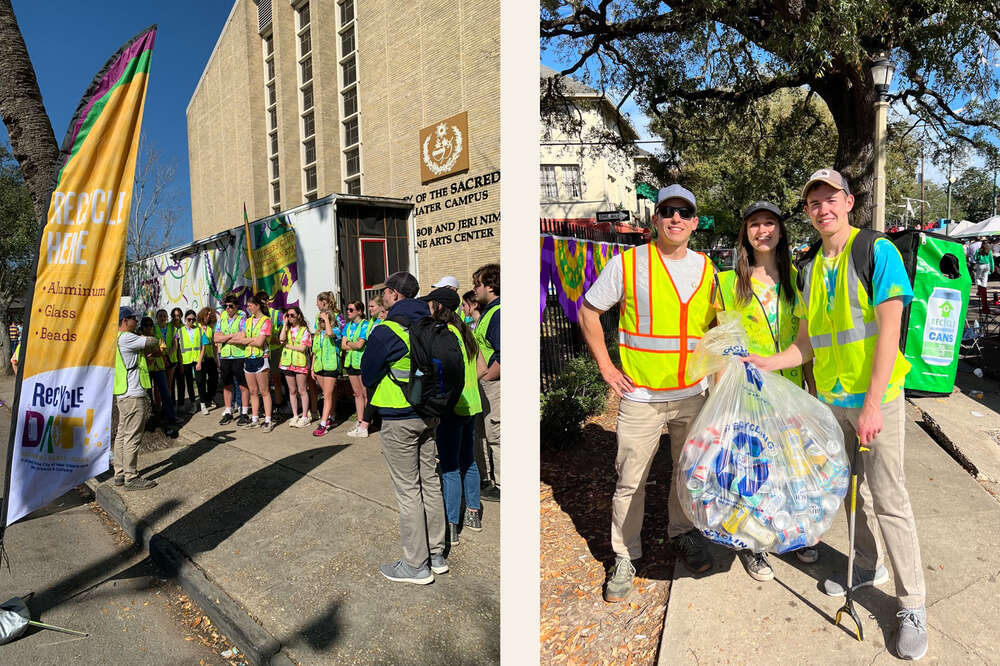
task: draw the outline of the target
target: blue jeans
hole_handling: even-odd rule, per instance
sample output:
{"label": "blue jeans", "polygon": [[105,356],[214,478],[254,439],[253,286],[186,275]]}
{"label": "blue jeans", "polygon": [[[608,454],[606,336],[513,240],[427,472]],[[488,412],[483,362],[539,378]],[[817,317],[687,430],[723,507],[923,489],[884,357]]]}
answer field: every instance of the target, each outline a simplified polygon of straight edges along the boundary
{"label": "blue jeans", "polygon": [[465,505],[468,509],[481,510],[480,491],[480,473],[474,455],[475,419],[471,416],[452,415],[442,418],[437,430],[437,441],[442,479],[444,502],[448,522],[456,525],[460,523],[460,511],[464,486]]}
{"label": "blue jeans", "polygon": [[240,411],[242,407],[241,402],[242,398],[240,397],[242,396],[238,382],[234,381],[232,385],[233,393],[233,399],[232,403],[233,407],[233,412],[235,413]]}
{"label": "blue jeans", "polygon": [[164,370],[158,371],[150,371],[149,374],[155,389],[160,397],[160,403],[162,411],[164,412],[169,423],[173,424],[176,420],[173,397],[167,385],[166,374]]}

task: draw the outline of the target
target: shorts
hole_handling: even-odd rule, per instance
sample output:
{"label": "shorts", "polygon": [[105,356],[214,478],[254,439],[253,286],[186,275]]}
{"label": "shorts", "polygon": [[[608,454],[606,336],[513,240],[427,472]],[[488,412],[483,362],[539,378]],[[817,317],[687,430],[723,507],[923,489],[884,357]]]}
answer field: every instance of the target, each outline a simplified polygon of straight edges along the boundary
{"label": "shorts", "polygon": [[358,368],[347,367],[345,369],[347,375],[352,376],[360,376],[362,371]]}
{"label": "shorts", "polygon": [[280,369],[282,373],[286,376],[308,375],[308,369],[304,368],[296,368],[294,369],[290,367],[281,367]]}
{"label": "shorts", "polygon": [[339,375],[339,372],[334,370],[323,370],[319,371],[314,372],[317,376],[335,378]]}
{"label": "shorts", "polygon": [[268,357],[260,357],[256,358],[244,358],[244,372],[252,374],[256,374],[267,371],[269,368]]}
{"label": "shorts", "polygon": [[244,358],[220,358],[221,378],[222,386],[230,386],[235,380],[240,386],[247,387],[244,371]]}

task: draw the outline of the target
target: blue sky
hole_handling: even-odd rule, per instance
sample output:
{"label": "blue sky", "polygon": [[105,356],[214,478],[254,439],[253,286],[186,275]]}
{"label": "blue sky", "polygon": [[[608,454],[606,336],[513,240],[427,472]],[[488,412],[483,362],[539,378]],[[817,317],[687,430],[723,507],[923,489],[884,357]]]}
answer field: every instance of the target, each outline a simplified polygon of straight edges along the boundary
{"label": "blue sky", "polygon": [[[153,3],[118,0],[14,0],[13,7],[30,55],[57,142],[61,145],[73,113],[91,80],[111,55],[125,42],[151,24],[158,24],[144,114],[143,133],[162,154],[164,160],[178,165],[173,187],[176,200],[183,210],[174,238],[179,242],[191,240],[189,179],[185,109],[233,4],[226,0],[159,0]],[[0,122],[0,141],[8,144],[7,129]]]}

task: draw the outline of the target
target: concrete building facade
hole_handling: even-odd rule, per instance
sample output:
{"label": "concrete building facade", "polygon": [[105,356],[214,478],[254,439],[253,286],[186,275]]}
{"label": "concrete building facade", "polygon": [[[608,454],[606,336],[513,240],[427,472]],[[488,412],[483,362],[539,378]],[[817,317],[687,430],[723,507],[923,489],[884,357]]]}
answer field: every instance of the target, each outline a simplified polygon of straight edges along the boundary
{"label": "concrete building facade", "polygon": [[479,265],[499,260],[500,119],[499,0],[418,0],[398,4],[387,0],[236,0],[187,108],[193,238],[201,238],[232,226],[241,219],[243,203],[254,220],[336,192],[412,200],[411,242],[416,246],[417,266],[409,267],[426,287],[446,273],[457,276],[463,289],[471,288],[471,274]]}

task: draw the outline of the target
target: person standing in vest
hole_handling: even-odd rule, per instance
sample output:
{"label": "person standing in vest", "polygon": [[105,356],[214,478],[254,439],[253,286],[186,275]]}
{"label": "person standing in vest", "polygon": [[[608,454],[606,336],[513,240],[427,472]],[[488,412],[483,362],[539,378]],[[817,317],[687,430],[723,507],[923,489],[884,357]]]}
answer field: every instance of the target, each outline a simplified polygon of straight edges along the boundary
{"label": "person standing in vest", "polygon": [[[285,377],[288,387],[288,399],[292,414],[289,426],[296,428],[307,427],[309,423],[309,401],[308,390],[309,366],[307,353],[312,343],[312,337],[300,308],[296,306],[291,306],[286,309],[284,320],[285,324],[278,337],[283,347],[280,359],[280,368]],[[301,403],[301,416],[298,410]]]}
{"label": "person standing in vest", "polygon": [[[633,562],[642,556],[641,531],[644,516],[645,484],[665,425],[668,429],[674,473],[668,500],[668,534],[672,548],[693,574],[704,573],[713,563],[691,521],[683,513],[677,491],[681,470],[678,461],[690,426],[707,398],[708,378],[690,381],[685,372],[690,354],[716,317],[715,268],[706,255],[688,249],[688,240],[698,224],[695,195],[676,183],[659,191],[654,219],[655,242],[631,248],[611,259],[587,293],[579,317],[582,333],[606,383],[620,396],[617,431],[618,450],[616,459],[617,483],[613,498],[611,538],[616,561],[606,581],[604,597],[607,602],[622,602],[632,589],[635,570]],[[621,371],[610,360],[599,315],[620,303],[619,342]]]}
{"label": "person standing in vest", "polygon": [[161,390],[161,386],[155,377],[156,389],[160,396],[160,404],[167,406],[172,421],[176,417],[176,404],[174,396],[174,375],[178,358],[178,346],[175,327],[170,323],[167,309],[158,309],[155,314],[155,335],[166,344],[166,350],[162,358],[162,369],[164,373],[165,388]]}
{"label": "person standing in vest", "polygon": [[[896,655],[904,659],[920,659],[927,651],[927,640],[924,579],[914,516],[906,488],[903,468],[905,411],[903,384],[910,365],[898,349],[903,309],[914,295],[899,252],[887,238],[874,239],[870,285],[861,278],[870,268],[854,265],[851,252],[860,230],[851,226],[847,217],[855,202],[845,178],[834,169],[821,169],[812,175],[802,191],[805,210],[822,240],[821,250],[801,268],[804,315],[796,342],[779,354],[766,357],[751,355],[747,360],[768,371],[778,371],[814,359],[813,371],[819,399],[828,404],[844,431],[846,446],[851,449],[857,438],[871,450],[860,454],[856,462],[859,483],[855,543],[854,586],[881,585],[890,577],[883,563],[884,552],[874,533],[878,528],[894,572],[900,622],[896,640]],[[826,595],[845,596],[846,575],[823,581]]]}
{"label": "person standing in vest", "polygon": [[238,386],[241,399],[240,416],[236,423],[237,426],[244,426],[250,423],[247,411],[249,404],[249,392],[244,371],[245,346],[236,341],[241,337],[246,325],[245,317],[238,307],[238,300],[234,293],[229,293],[223,298],[224,310],[219,318],[212,340],[220,345],[219,354],[225,409],[218,425],[225,425],[233,421],[232,409],[234,380]]}
{"label": "person standing in vest", "polygon": [[[746,209],[738,236],[736,269],[717,274],[720,306],[725,310],[739,313],[748,337],[750,353],[771,354],[784,350],[795,340],[799,329],[800,295],[795,285],[797,273],[792,262],[787,233],[780,208],[769,201],[756,201]],[[774,575],[766,553],[756,554],[749,550],[742,550],[738,554],[748,574],[757,581],[773,580]],[[810,364],[780,371],[781,375],[816,395]],[[799,560],[805,563],[817,562],[818,554],[815,548],[807,547],[794,551]]]}
{"label": "person standing in vest", "polygon": [[357,421],[355,427],[346,434],[351,437],[368,438],[368,423],[364,418],[364,409],[367,402],[367,396],[366,389],[361,380],[361,374],[360,365],[370,326],[369,320],[365,318],[365,308],[361,301],[350,301],[346,308],[347,321],[342,330],[343,334],[339,345],[344,352],[344,366],[351,385],[355,404]]}
{"label": "person standing in vest", "polygon": [[219,376],[216,361],[216,348],[212,340],[217,317],[215,311],[209,307],[204,307],[198,312],[197,319],[201,337],[202,346],[195,367],[195,376],[199,390],[202,414],[207,415],[211,409],[215,407],[214,399],[218,389],[218,382]]}
{"label": "person standing in vest", "polygon": [[269,318],[271,322],[271,334],[269,340],[269,362],[270,382],[273,387],[273,410],[276,416],[284,413],[287,408],[285,401],[283,376],[280,367],[280,362],[283,346],[280,342],[280,334],[283,323],[283,309],[278,302],[278,293],[272,298],[264,291],[257,292],[257,297],[266,302],[269,309]]}
{"label": "person standing in vest", "polygon": [[338,319],[336,297],[331,291],[318,293],[316,303],[318,311],[316,317],[312,345],[312,358],[311,377],[322,391],[324,401],[321,415],[315,400],[310,396],[314,412],[321,418],[312,435],[318,437],[323,436],[333,429],[333,423],[336,383],[340,367],[340,339],[342,331]]}
{"label": "person standing in vest", "polygon": [[[173,368],[171,389],[174,393],[174,399],[176,410],[180,413],[184,408],[184,387],[183,364],[180,352],[180,334],[184,327],[183,316],[183,309],[176,307],[170,310],[170,324],[174,341],[174,349],[168,360],[169,366]],[[193,402],[193,394],[191,397]]]}
{"label": "person standing in vest", "polygon": [[[369,335],[374,328],[382,324],[386,317],[386,308],[382,300],[381,296],[376,296],[370,299],[368,306],[369,318]],[[348,436],[359,437],[357,436],[367,437],[371,424],[379,422],[377,410],[371,403],[371,391],[368,391],[366,386],[366,392],[367,400],[364,408],[363,419],[365,426],[365,431],[363,436],[356,432],[353,434],[349,432]]]}
{"label": "person standing in vest", "polygon": [[113,447],[115,474],[113,481],[115,486],[123,486],[127,491],[146,490],[154,487],[158,484],[153,480],[141,478],[137,470],[138,450],[146,422],[150,414],[150,402],[146,392],[152,387],[144,352],[158,349],[166,351],[166,344],[156,337],[147,337],[134,334],[139,322],[137,316],[129,307],[121,307],[119,311],[119,328],[117,341],[113,392],[119,413],[117,432]]}
{"label": "person standing in vest", "polygon": [[382,418],[381,447],[398,503],[402,556],[397,562],[380,565],[381,574],[390,581],[423,584],[433,583],[435,574],[447,573],[449,569],[445,556],[446,521],[440,479],[437,473],[435,432],[439,419],[420,417],[407,401],[397,381],[408,382],[410,375],[410,354],[408,325],[430,315],[427,303],[413,299],[420,289],[416,277],[406,272],[396,272],[387,277],[382,290],[382,298],[389,309],[386,321],[372,330],[361,361],[362,380],[367,388],[375,389],[371,400]]}
{"label": "person standing in vest", "polygon": [[474,333],[483,362],[478,374],[482,395],[482,426],[484,447],[482,453],[484,463],[483,476],[488,485],[481,491],[481,500],[500,501],[501,470],[500,453],[500,427],[501,407],[500,382],[500,264],[489,264],[479,268],[473,275],[473,285],[481,316],[474,329]]}
{"label": "person standing in vest", "polygon": [[[246,428],[254,428],[260,426],[265,433],[270,433],[274,427],[272,420],[272,402],[269,386],[270,374],[269,370],[271,323],[266,299],[257,293],[246,304],[247,311],[250,316],[246,321],[243,336],[234,339],[245,346],[244,374],[249,390],[249,396],[252,417]],[[262,423],[259,419],[259,402],[265,415]]]}
{"label": "person standing in vest", "polygon": [[196,313],[192,310],[188,310],[184,315],[184,326],[179,330],[178,338],[180,349],[180,362],[177,369],[181,375],[179,381],[181,399],[183,399],[185,382],[190,400],[190,407],[186,410],[190,413],[196,412],[195,383],[195,368],[202,351],[201,330],[197,323]]}

